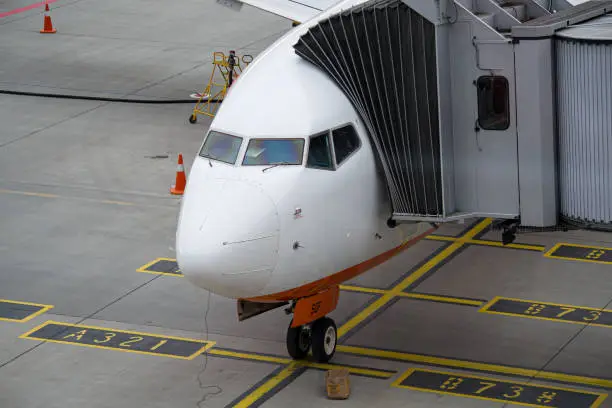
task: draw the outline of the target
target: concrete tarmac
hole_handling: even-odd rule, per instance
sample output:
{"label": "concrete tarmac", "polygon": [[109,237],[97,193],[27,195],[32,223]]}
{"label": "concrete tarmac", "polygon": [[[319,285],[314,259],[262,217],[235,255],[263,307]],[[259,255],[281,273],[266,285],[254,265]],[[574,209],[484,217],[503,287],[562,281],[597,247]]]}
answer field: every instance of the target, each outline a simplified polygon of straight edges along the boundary
{"label": "concrete tarmac", "polygon": [[[612,334],[611,279],[612,234],[578,230],[519,234],[514,244],[503,247],[488,218],[450,224],[400,255],[342,287],[339,308],[332,313],[342,338],[331,365],[291,361],[285,350],[285,334],[290,318],[281,309],[238,323],[233,302],[194,288],[173,268],[175,227],[180,199],[167,191],[174,181],[178,153],[183,153],[187,172],[211,120],[202,114],[195,125],[188,122],[194,104],[149,104],[49,98],[0,94],[0,408],[153,407],[338,407],[500,407],[505,406],[612,407],[612,356],[609,345]],[[201,91],[210,75],[213,51],[257,54],[292,27],[291,22],[250,7],[236,13],[213,2],[186,1],[181,3],[62,0],[51,3],[55,35],[41,35],[42,17],[40,6],[0,18],[0,86],[2,90],[156,100],[187,99],[190,93]],[[343,365],[351,370],[351,395],[348,401],[328,401],[324,386],[325,369]],[[27,0],[0,0],[0,15],[29,6]]]}

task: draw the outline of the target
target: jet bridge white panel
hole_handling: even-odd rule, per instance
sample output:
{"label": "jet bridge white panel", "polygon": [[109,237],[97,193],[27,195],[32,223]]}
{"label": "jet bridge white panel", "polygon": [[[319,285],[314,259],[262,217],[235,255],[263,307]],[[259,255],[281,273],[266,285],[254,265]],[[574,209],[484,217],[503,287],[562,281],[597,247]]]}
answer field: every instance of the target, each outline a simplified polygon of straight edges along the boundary
{"label": "jet bridge white panel", "polygon": [[302,36],[294,46],[296,53],[320,68],[334,79],[351,101],[369,130],[371,141],[385,173],[395,216],[418,216],[439,217],[444,216],[442,190],[436,54],[436,38],[434,25],[399,0],[376,0],[345,11],[319,23]]}
{"label": "jet bridge white panel", "polygon": [[612,15],[608,15],[557,33],[556,43],[559,152],[560,188],[560,211],[562,216],[569,220],[583,224],[612,228]]}

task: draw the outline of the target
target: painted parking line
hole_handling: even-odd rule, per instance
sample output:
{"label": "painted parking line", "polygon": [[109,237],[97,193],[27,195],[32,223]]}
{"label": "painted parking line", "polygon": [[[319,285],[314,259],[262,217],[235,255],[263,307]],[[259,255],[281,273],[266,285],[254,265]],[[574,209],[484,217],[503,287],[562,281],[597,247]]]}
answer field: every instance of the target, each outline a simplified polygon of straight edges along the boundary
{"label": "painted parking line", "polygon": [[[514,249],[524,250],[529,251],[541,252],[545,250],[545,246],[540,245],[524,244],[517,244],[513,243],[504,245],[502,242],[488,240],[478,239],[470,239],[465,241],[466,244],[471,245],[485,246],[494,247]],[[432,234],[425,238],[428,240],[448,242],[454,242],[462,237],[452,237]]]}
{"label": "painted parking line", "polygon": [[260,406],[281,390],[288,385],[300,375],[307,370],[303,367],[299,367],[296,362],[292,362],[284,368],[279,368],[261,381],[234,400],[228,404],[225,408],[244,408],[249,407],[254,408]]}
{"label": "painted parking line", "polygon": [[178,337],[131,331],[118,330],[109,328],[52,321],[48,321],[19,336],[20,338],[83,346],[96,348],[117,350],[127,352],[169,357],[180,359],[191,360],[213,346],[216,342]]}
{"label": "painted parking line", "polygon": [[346,368],[352,375],[362,376],[372,378],[386,379],[390,378],[398,372],[394,370],[387,370],[351,365],[345,365],[329,363],[318,363],[305,360],[295,360],[284,357],[266,354],[236,350],[213,347],[206,352],[212,356],[232,358],[242,360],[247,360],[282,365],[288,365],[293,364],[297,367],[302,367],[319,370],[326,370],[342,368]]}
{"label": "painted parking line", "polygon": [[4,299],[0,299],[0,321],[22,322],[26,322],[50,310],[54,306],[27,302],[17,301]]}
{"label": "painted parking line", "polygon": [[612,310],[594,308],[538,301],[500,297],[496,297],[480,309],[479,312],[537,319],[604,327],[612,327]]}
{"label": "painted parking line", "polygon": [[176,261],[176,259],[168,258],[158,258],[142,266],[136,270],[137,272],[150,273],[150,274],[165,275],[184,277],[180,270]]}
{"label": "painted parking line", "polygon": [[606,247],[582,245],[565,243],[558,243],[543,255],[546,256],[544,257],[568,260],[606,264],[612,264],[612,248]]}
{"label": "painted parking line", "polygon": [[50,4],[55,2],[58,0],[45,0],[47,1],[43,2],[36,3],[26,6],[8,11],[4,12],[0,12],[0,18],[2,18],[17,14],[36,8],[44,8],[44,7],[46,3]]}
{"label": "painted parking line", "polygon": [[[455,297],[433,294],[410,292],[401,292],[396,296],[406,298],[441,303],[446,303],[469,306],[480,307],[488,301],[480,299],[471,299],[459,297]],[[349,285],[340,285],[340,289],[347,291],[381,295],[387,294],[389,290],[371,288]]]}
{"label": "painted parking line", "polygon": [[448,357],[404,352],[399,351],[378,349],[358,346],[338,345],[337,352],[380,359],[440,367],[452,369],[461,369],[486,373],[498,374],[539,380],[543,381],[548,380],[568,384],[575,384],[583,386],[599,388],[612,388],[612,379],[591,377],[572,374],[546,371],[541,370],[474,361],[457,359]]}
{"label": "painted parking line", "polygon": [[492,378],[426,369],[414,368],[409,370],[395,381],[393,386],[403,388],[440,394],[451,395],[534,407],[593,408],[600,406],[607,397],[607,394],[581,391],[572,389],[509,381]]}

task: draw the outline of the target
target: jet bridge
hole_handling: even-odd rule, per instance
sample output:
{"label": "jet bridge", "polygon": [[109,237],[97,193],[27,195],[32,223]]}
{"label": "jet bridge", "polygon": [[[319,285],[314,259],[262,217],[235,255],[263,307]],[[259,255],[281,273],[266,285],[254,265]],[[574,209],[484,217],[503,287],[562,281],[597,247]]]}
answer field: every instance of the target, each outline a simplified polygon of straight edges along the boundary
{"label": "jet bridge", "polygon": [[[416,220],[440,222],[478,216],[520,220],[522,225],[542,227],[557,225],[560,216],[580,221],[612,223],[612,180],[602,168],[612,168],[612,96],[612,81],[604,79],[612,70],[612,41],[600,40],[592,50],[571,48],[563,31],[612,12],[612,1],[591,1],[574,7],[565,0],[536,1],[532,0],[373,0],[327,18],[309,29],[294,46],[296,53],[326,72],[346,94],[364,122],[386,178],[393,207],[393,219],[399,222]],[[594,146],[606,146],[606,154],[593,155]],[[597,77],[579,75],[591,63],[590,73],[598,73]],[[596,122],[599,128],[589,127],[588,121]],[[589,108],[578,109],[581,100]]]}

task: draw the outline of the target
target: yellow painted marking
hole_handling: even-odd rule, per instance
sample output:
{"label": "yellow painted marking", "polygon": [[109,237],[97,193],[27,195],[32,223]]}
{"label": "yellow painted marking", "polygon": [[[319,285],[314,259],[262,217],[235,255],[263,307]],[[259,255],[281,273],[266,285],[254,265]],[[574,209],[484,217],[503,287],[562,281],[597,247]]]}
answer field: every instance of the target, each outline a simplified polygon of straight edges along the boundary
{"label": "yellow painted marking", "polygon": [[423,265],[378,299],[348,321],[338,329],[338,339],[339,339],[382,307],[389,302],[396,296],[400,295],[409,286],[464,245],[467,241],[471,239],[490,225],[492,221],[490,217],[479,223],[464,235],[456,240],[450,245]]}
{"label": "yellow painted marking", "polygon": [[135,205],[134,203],[121,201],[109,200],[101,200],[102,203],[119,205],[126,206],[131,206]]}
{"label": "yellow painted marking", "polygon": [[507,297],[497,296],[490,301],[482,307],[481,311],[489,307],[493,304],[498,300],[502,299],[520,302],[527,302],[531,303],[563,307],[571,308],[575,308],[577,310],[583,309],[584,310],[590,310],[608,312],[612,312],[612,309],[606,309],[587,307],[571,305],[566,304],[549,302],[537,301],[526,299],[513,298]]}
{"label": "yellow painted marking", "polygon": [[[198,356],[215,345],[216,341],[210,341],[181,337],[171,336],[163,334],[146,333],[133,331],[113,329],[105,327],[77,324],[48,320],[18,337],[22,339],[26,339],[37,340],[62,344],[74,344],[86,347],[134,353],[166,357],[187,360],[191,360]],[[191,355],[186,357],[168,354],[163,354],[136,350],[132,350],[115,347],[97,345],[42,338],[34,337],[30,335],[49,324],[54,324],[66,326],[100,330],[110,332],[114,332],[130,334],[135,334],[164,339],[168,339],[188,341],[203,343],[203,346]]]}
{"label": "yellow painted marking", "polygon": [[160,257],[162,258],[157,258],[154,260],[136,269],[136,272],[146,273],[158,275],[163,275],[179,277],[183,277],[185,276],[181,273],[177,273],[159,272],[147,270],[150,267],[159,261],[167,261],[176,262],[176,259],[172,258],[166,258]]}
{"label": "yellow painted marking", "polygon": [[317,363],[304,360],[294,360],[287,358],[269,356],[253,353],[232,351],[212,348],[208,352],[209,355],[213,355],[227,357],[231,357],[249,360],[273,363],[285,365],[294,363],[298,366],[327,370],[337,368],[347,368],[351,373],[364,375],[381,378],[389,378],[393,376],[393,372],[384,371],[368,368],[354,367],[332,364]]}
{"label": "yellow painted marking", "polygon": [[580,244],[566,243],[559,243],[555,245],[543,255],[546,257],[552,259],[560,259],[567,260],[593,263],[610,265],[612,263],[609,261],[599,261],[594,259],[571,257],[560,256],[552,255],[558,248],[564,245],[573,247],[586,248],[595,250],[597,249],[607,251],[612,251],[612,248],[608,247],[587,245]]}
{"label": "yellow painted marking", "polygon": [[[494,401],[498,403],[503,402],[525,406],[540,407],[545,406],[544,404],[540,405],[532,404],[519,401],[505,400],[498,398],[491,398],[478,395],[463,393],[456,393],[444,391],[437,389],[424,388],[400,384],[416,371],[448,375],[452,378],[463,378],[481,380],[487,380],[508,383],[530,387],[543,388],[597,396],[599,396],[589,408],[596,408],[600,406],[607,397],[607,394],[593,392],[547,385],[521,382],[469,375],[462,373],[456,373],[420,368],[410,368],[396,380],[393,382],[392,386],[400,388],[413,389],[419,391],[432,392],[440,394]],[[485,386],[478,390],[475,394],[481,393],[487,389],[496,385],[496,383],[484,382],[480,382]]]}
{"label": "yellow painted marking", "polygon": [[43,197],[46,198],[59,198],[60,196],[53,194],[41,193],[22,191],[4,189],[0,189],[0,193],[13,194],[29,196]]}
{"label": "yellow painted marking", "polygon": [[425,238],[428,240],[442,241],[449,242],[453,242],[460,238],[456,237],[454,237],[438,235],[429,235]]}
{"label": "yellow painted marking", "polygon": [[427,300],[442,302],[467,305],[474,306],[482,306],[485,302],[477,300],[471,300],[445,296],[431,295],[412,293],[406,293],[404,292],[399,295],[401,296],[409,298]]}
{"label": "yellow painted marking", "polygon": [[513,243],[505,245],[502,243],[493,241],[477,240],[472,239],[467,241],[468,244],[472,244],[488,246],[507,248],[521,249],[537,251],[543,252],[546,247],[538,245],[520,244],[515,244]]}
{"label": "yellow painted marking", "polygon": [[612,380],[567,374],[507,366],[487,363],[475,362],[451,358],[430,356],[392,351],[374,349],[370,348],[353,346],[337,345],[337,351],[347,353],[376,358],[390,359],[420,364],[444,366],[450,368],[455,368],[487,372],[524,377],[534,377],[541,380],[551,380],[568,383],[607,388],[612,388]]}
{"label": "yellow painted marking", "polygon": [[258,361],[280,364],[290,364],[293,360],[286,358],[276,357],[250,353],[244,352],[237,352],[226,350],[213,348],[208,350],[208,354],[212,355],[237,358]]}
{"label": "yellow painted marking", "polygon": [[[505,245],[500,242],[481,240],[474,239],[470,239],[465,241],[466,244],[470,244],[488,246],[507,248],[520,249],[530,250],[537,251],[543,251],[546,247],[538,245],[520,244],[515,244],[513,243]],[[462,238],[435,235],[430,235],[425,238],[431,240],[449,242],[454,242]]]}
{"label": "yellow painted marking", "polygon": [[[408,298],[441,302],[474,306],[480,306],[484,304],[483,301],[464,299],[446,296],[411,293],[402,292],[396,295]],[[340,289],[343,290],[376,294],[388,294],[391,290],[386,290],[373,288],[369,288],[347,285],[340,285]]]}
{"label": "yellow painted marking", "polygon": [[[494,314],[515,317],[521,317],[525,318],[577,324],[609,328],[612,327],[610,324],[604,324],[594,323],[593,321],[597,319],[599,315],[592,316],[594,319],[585,320],[584,322],[571,320],[559,319],[564,315],[579,310],[587,310],[599,313],[606,312],[611,313],[612,309],[604,309],[571,305],[548,302],[536,301],[525,299],[512,298],[497,296],[485,304],[478,311],[482,313]],[[500,299],[520,302],[523,303],[531,303],[535,305],[554,306],[561,307],[564,311],[559,314],[556,318],[548,317],[544,317],[532,314],[503,312],[493,311],[487,310]]]}
{"label": "yellow painted marking", "polygon": [[42,307],[40,310],[33,313],[22,319],[17,320],[19,319],[0,318],[0,321],[21,322],[26,322],[34,318],[43,314],[54,307],[53,305],[48,305],[29,302],[9,300],[7,299],[0,299],[1,302],[17,304]]}
{"label": "yellow painted marking", "polygon": [[383,289],[369,288],[356,286],[348,285],[341,285],[338,287],[342,290],[367,293],[378,294],[385,294],[389,291]]}
{"label": "yellow painted marking", "polygon": [[258,400],[284,380],[291,376],[293,373],[299,366],[297,362],[291,362],[290,364],[277,374],[271,378],[248,395],[235,405],[234,404],[234,408],[242,408],[249,407]]}
{"label": "yellow painted marking", "polygon": [[145,207],[168,208],[176,208],[168,205],[140,204],[131,202],[112,200],[99,199],[84,197],[67,196],[54,194],[33,192],[14,190],[4,189],[0,188],[0,193],[13,194],[18,195],[38,197],[46,198],[63,199],[67,199],[99,203],[112,205],[129,206],[141,206]]}
{"label": "yellow painted marking", "polygon": [[328,364],[311,362],[303,361],[295,361],[299,366],[303,366],[311,368],[326,370],[342,368],[346,368],[350,373],[356,374],[360,374],[374,377],[383,378],[388,378],[392,377],[395,373],[371,369],[363,368],[346,366],[333,364]]}

